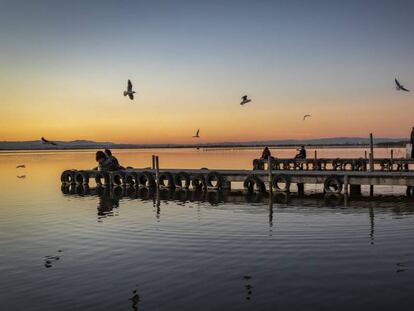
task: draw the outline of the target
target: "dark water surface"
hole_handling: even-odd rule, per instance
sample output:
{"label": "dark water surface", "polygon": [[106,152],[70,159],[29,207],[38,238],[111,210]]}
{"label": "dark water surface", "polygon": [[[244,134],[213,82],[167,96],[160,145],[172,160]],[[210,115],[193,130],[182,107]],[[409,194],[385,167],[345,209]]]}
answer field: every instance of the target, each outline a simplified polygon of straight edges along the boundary
{"label": "dark water surface", "polygon": [[[343,197],[322,197],[314,186],[308,186],[306,197],[300,197],[294,193],[288,196],[278,194],[270,206],[268,197],[244,196],[239,193],[226,193],[162,192],[160,202],[148,192],[97,191],[93,189],[61,189],[59,178],[61,171],[70,168],[88,168],[93,166],[93,151],[67,152],[0,153],[0,310],[412,310],[414,303],[414,201],[402,197],[403,189],[385,187],[376,198],[352,198],[346,203]],[[250,168],[251,161],[260,151],[230,151],[158,150],[162,167]],[[139,167],[149,166],[152,150],[144,151],[116,151],[122,163]],[[349,156],[360,156],[361,150],[344,150]],[[16,165],[25,163],[26,169],[16,169]],[[339,153],[343,151],[332,150],[320,152]],[[295,150],[281,151],[289,155]]]}

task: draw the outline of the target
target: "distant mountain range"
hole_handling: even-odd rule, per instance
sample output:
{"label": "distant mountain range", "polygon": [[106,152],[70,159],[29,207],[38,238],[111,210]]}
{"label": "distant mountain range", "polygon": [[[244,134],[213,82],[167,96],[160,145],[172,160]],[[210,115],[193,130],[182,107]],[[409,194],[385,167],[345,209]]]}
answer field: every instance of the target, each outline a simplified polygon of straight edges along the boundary
{"label": "distant mountain range", "polygon": [[[331,138],[323,138],[315,139],[295,140],[291,139],[285,140],[275,140],[259,141],[237,142],[203,143],[197,144],[118,144],[110,142],[98,142],[86,140],[64,141],[55,141],[57,146],[45,144],[41,140],[31,141],[0,141],[0,150],[50,150],[73,149],[83,149],[124,148],[183,148],[190,147],[211,148],[230,147],[228,148],[241,147],[260,147],[264,146],[281,147],[298,146],[302,145],[309,146],[350,146],[365,146],[369,145],[369,138],[355,137],[335,137]],[[374,144],[378,146],[384,145],[403,146],[408,142],[408,138],[374,138]]]}

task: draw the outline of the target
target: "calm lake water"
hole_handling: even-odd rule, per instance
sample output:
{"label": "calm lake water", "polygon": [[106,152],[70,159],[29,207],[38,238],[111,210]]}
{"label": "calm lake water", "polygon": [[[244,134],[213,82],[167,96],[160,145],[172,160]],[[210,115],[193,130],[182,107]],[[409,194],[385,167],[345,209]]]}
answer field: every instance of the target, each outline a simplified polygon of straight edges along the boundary
{"label": "calm lake water", "polygon": [[[272,207],[267,197],[244,196],[237,192],[221,193],[163,192],[159,202],[148,192],[97,192],[93,189],[61,189],[60,174],[64,169],[86,169],[94,166],[94,151],[60,151],[56,152],[0,152],[0,310],[385,310],[412,310],[414,303],[414,202],[403,197],[404,189],[393,187],[378,188],[376,198],[352,198],[345,204],[343,197],[323,197],[316,186],[307,185],[305,197],[278,194]],[[251,168],[251,160],[261,154],[261,150],[220,150],[210,151],[183,149],[177,150],[114,150],[121,163],[137,167],[150,167],[151,154],[159,154],[161,168]],[[318,149],[319,157],[359,157],[364,155],[364,149]],[[272,150],[277,157],[292,156],[296,151],[292,150]],[[390,150],[378,149],[376,156],[388,156]],[[404,150],[397,150],[393,153],[402,156]],[[15,168],[24,163],[26,168]]]}

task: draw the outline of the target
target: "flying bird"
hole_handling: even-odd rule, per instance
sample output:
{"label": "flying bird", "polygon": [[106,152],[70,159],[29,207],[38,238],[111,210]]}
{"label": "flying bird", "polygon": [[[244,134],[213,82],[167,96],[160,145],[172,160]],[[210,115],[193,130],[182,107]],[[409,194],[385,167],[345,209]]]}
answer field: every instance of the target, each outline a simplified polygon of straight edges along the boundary
{"label": "flying bird", "polygon": [[200,130],[199,128],[196,133],[197,134],[192,137],[194,138],[200,138],[199,134]]}
{"label": "flying bird", "polygon": [[50,144],[56,146],[57,146],[57,143],[53,142],[54,141],[50,141],[46,139],[43,137],[41,137],[41,139],[44,145],[45,144]]}
{"label": "flying bird", "polygon": [[311,117],[311,115],[307,114],[303,116],[303,120],[307,120],[305,119]]}
{"label": "flying bird", "polygon": [[25,165],[23,164],[16,166],[16,168],[25,168]]}
{"label": "flying bird", "polygon": [[241,99],[243,100],[240,102],[240,105],[243,105],[252,101],[251,100],[250,98],[249,100],[247,95],[244,95],[244,97],[243,95]]}
{"label": "flying bird", "polygon": [[26,178],[26,175],[19,175],[21,176],[16,176],[17,178],[22,179]]}
{"label": "flying bird", "polygon": [[396,78],[395,79],[396,88],[399,92],[401,90],[403,91],[410,92],[410,90],[406,89],[403,85],[402,86]]}
{"label": "flying bird", "polygon": [[123,92],[124,96],[128,96],[132,101],[134,99],[134,95],[136,92],[132,90],[133,87],[131,82],[132,81],[128,80],[127,90]]}

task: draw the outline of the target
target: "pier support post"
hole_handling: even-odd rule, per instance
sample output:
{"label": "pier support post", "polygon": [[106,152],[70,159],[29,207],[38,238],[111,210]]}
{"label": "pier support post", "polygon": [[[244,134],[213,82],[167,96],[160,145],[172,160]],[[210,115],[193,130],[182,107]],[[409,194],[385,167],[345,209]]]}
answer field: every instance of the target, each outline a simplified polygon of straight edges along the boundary
{"label": "pier support post", "polygon": [[370,196],[372,197],[374,194],[374,185],[370,185]]}
{"label": "pier support post", "polygon": [[373,172],[374,170],[374,157],[373,140],[373,135],[374,134],[370,133],[370,160],[369,158],[370,164],[370,171]]}
{"label": "pier support post", "polygon": [[344,194],[347,195],[348,195],[348,186],[349,184],[348,175],[345,175],[344,178]]}
{"label": "pier support post", "polygon": [[269,187],[269,195],[272,196],[272,173],[271,158],[272,157],[268,156],[268,171]]}
{"label": "pier support post", "polygon": [[297,183],[298,194],[300,195],[304,195],[304,183]]}

